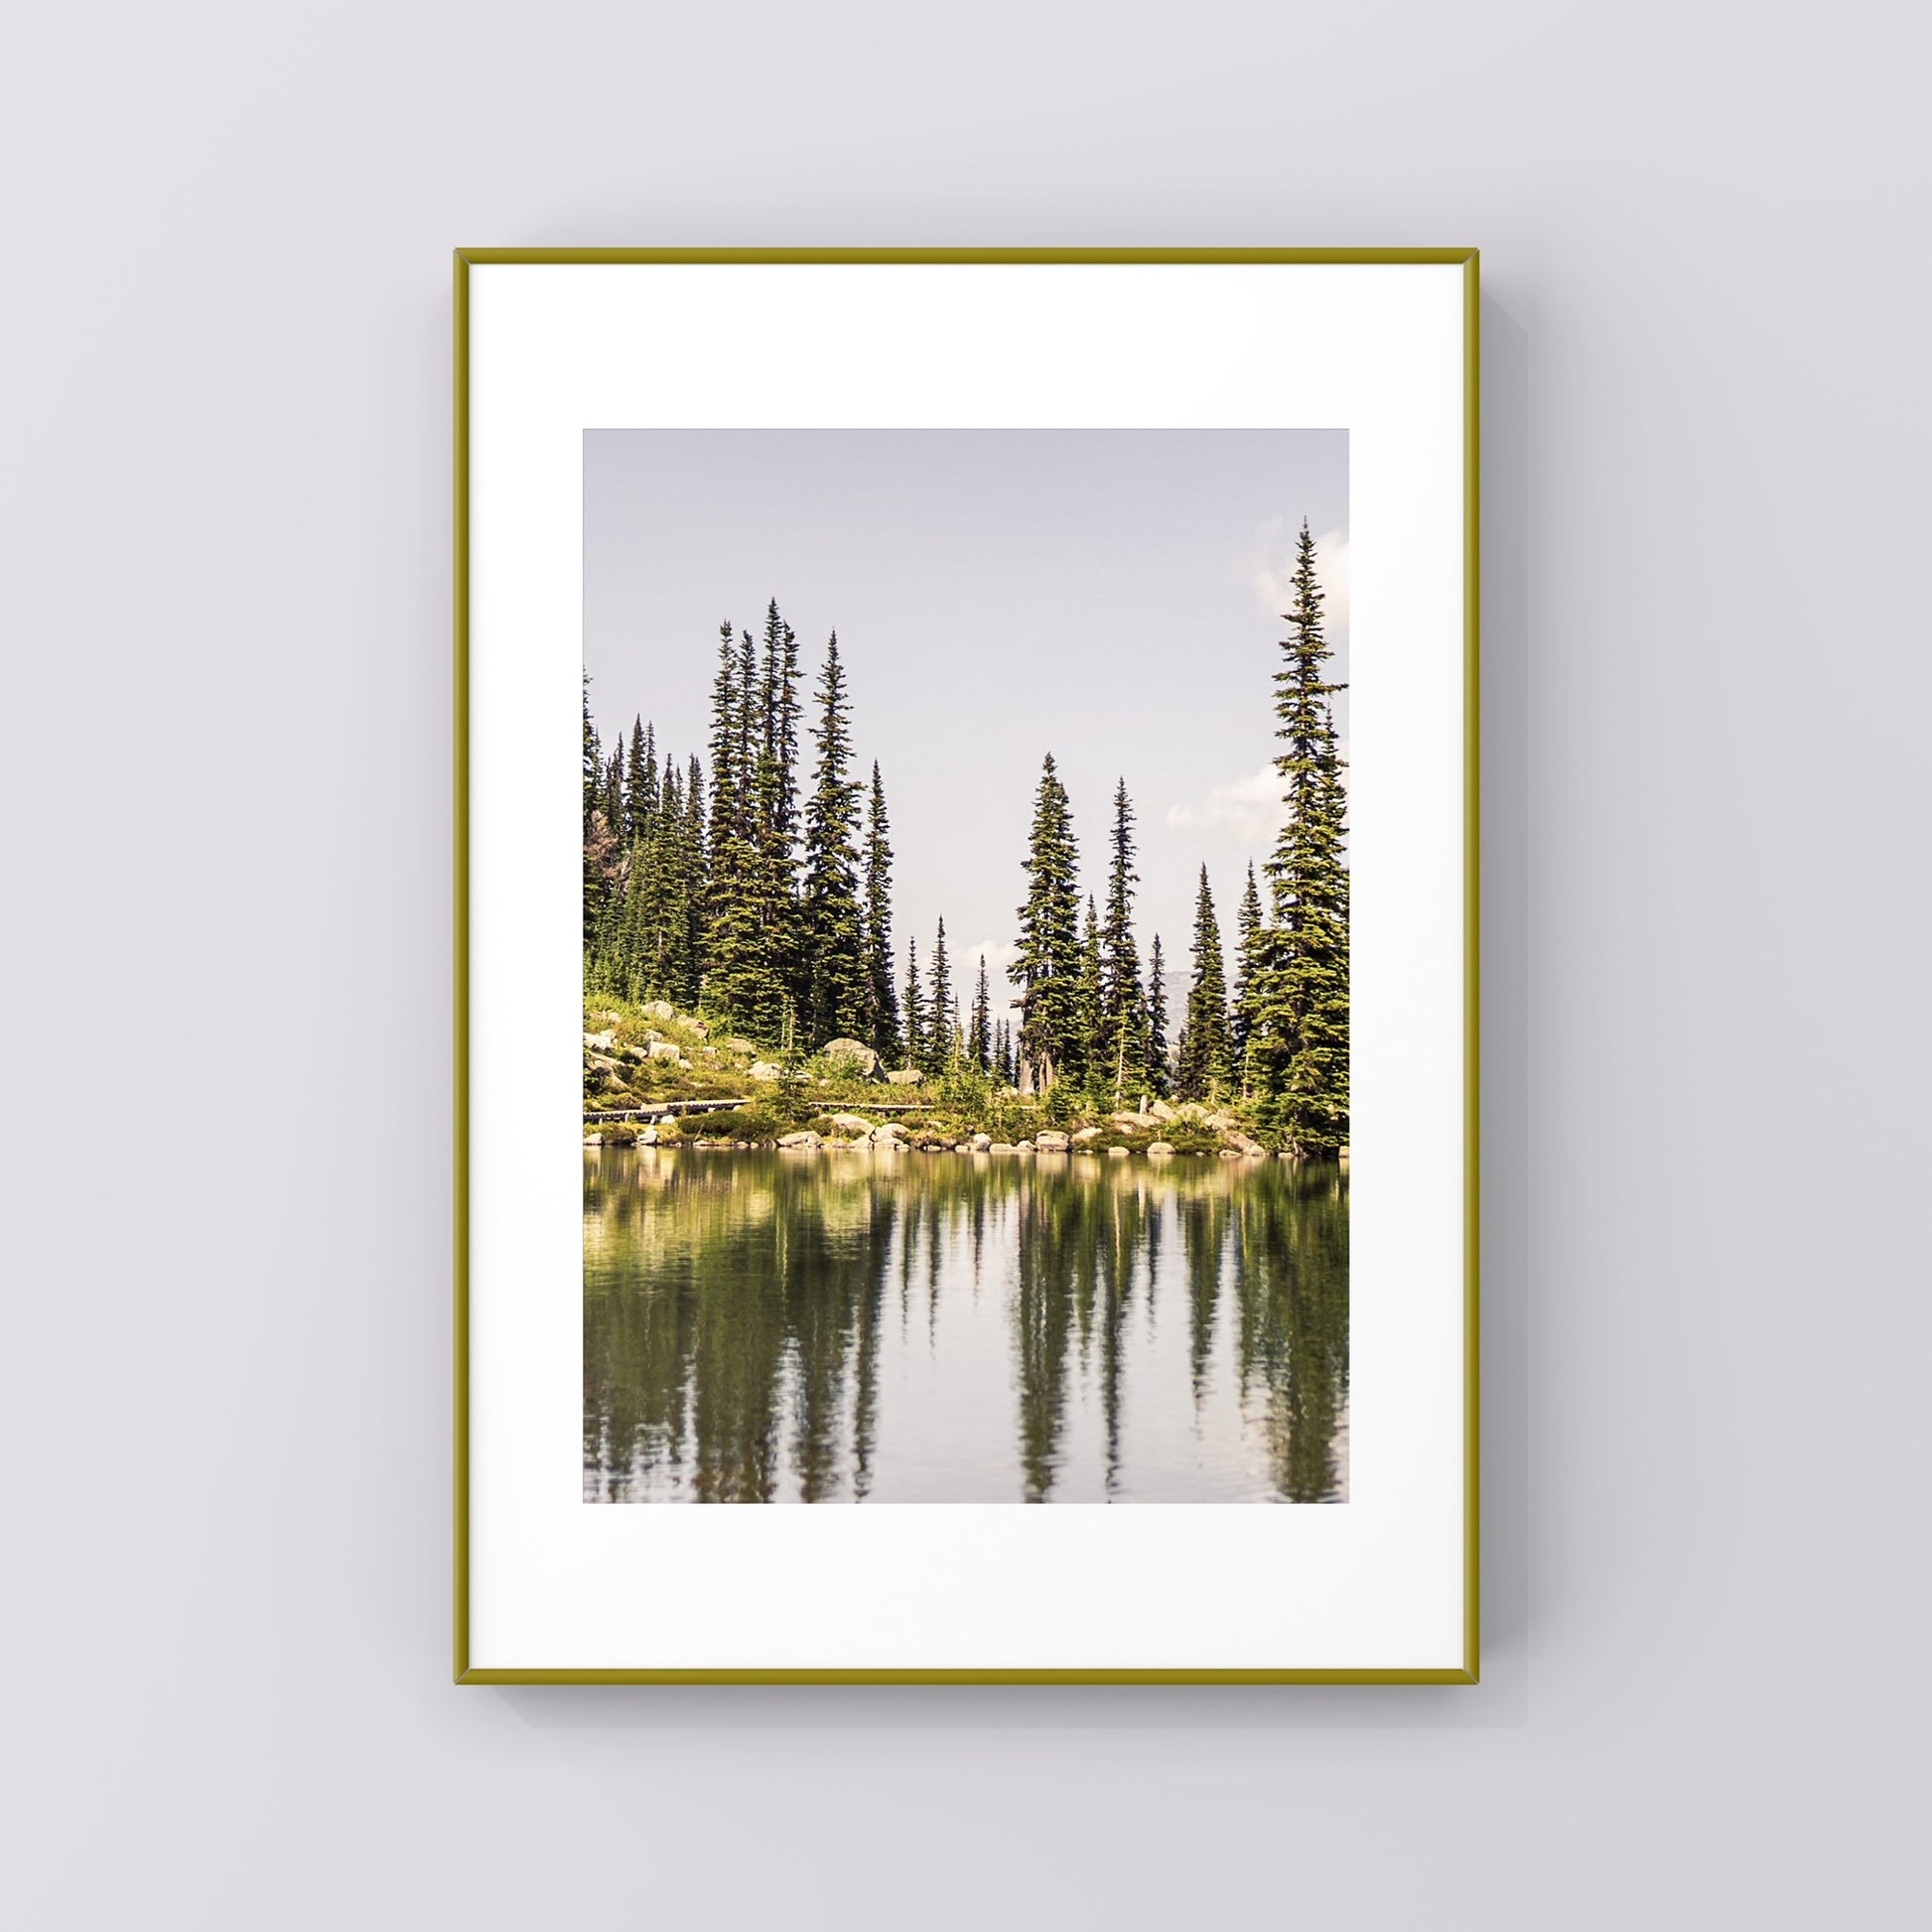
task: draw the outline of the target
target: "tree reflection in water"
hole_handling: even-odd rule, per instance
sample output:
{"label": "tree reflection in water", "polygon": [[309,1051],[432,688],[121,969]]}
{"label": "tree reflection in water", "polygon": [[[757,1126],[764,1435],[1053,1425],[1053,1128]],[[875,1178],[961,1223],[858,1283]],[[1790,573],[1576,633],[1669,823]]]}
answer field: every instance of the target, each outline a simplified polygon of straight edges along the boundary
{"label": "tree reflection in water", "polygon": [[585,1152],[584,1497],[592,1502],[1345,1500],[1348,1308],[1346,1176],[1331,1168],[1194,1160],[610,1151]]}

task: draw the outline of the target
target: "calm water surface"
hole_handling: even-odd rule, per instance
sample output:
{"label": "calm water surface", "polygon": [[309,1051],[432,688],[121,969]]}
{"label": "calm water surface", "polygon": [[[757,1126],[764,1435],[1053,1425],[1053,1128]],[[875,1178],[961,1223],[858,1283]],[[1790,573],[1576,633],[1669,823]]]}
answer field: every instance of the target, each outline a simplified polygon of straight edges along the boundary
{"label": "calm water surface", "polygon": [[602,1502],[1333,1502],[1347,1499],[1347,1177],[1277,1162],[600,1149],[585,1151],[584,1499]]}

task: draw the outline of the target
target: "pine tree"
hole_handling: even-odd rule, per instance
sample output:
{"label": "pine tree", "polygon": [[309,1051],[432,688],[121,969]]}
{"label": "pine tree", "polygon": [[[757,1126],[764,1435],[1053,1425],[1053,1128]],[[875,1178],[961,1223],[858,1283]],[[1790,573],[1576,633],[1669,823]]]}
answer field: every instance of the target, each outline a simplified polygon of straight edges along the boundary
{"label": "pine tree", "polygon": [[923,990],[917,963],[916,940],[908,936],[903,1002],[903,1024],[904,1067],[909,1070],[922,1070],[926,1054],[926,1032]]}
{"label": "pine tree", "polygon": [[1145,1078],[1148,1091],[1158,1098],[1166,1098],[1171,1090],[1170,1046],[1167,1035],[1168,1011],[1165,964],[1161,938],[1157,932],[1153,939],[1150,956],[1148,987]]}
{"label": "pine tree", "polygon": [[1348,1138],[1348,879],[1342,854],[1346,836],[1345,797],[1332,718],[1332,697],[1345,687],[1324,676],[1332,651],[1325,641],[1312,536],[1306,518],[1301,531],[1282,660],[1274,675],[1278,740],[1284,747],[1274,762],[1283,782],[1287,817],[1268,865],[1273,912],[1261,942],[1253,989],[1248,1080],[1262,1121],[1289,1151],[1306,1158],[1332,1155]]}
{"label": "pine tree", "polygon": [[806,808],[806,849],[803,914],[806,1020],[810,1041],[820,1045],[833,1038],[856,1036],[866,1028],[868,979],[865,922],[859,895],[859,856],[855,845],[861,787],[846,776],[851,750],[844,678],[835,630],[831,635],[817,691],[820,718],[811,735],[818,750],[813,791]]}
{"label": "pine tree", "polygon": [[967,1044],[967,1057],[974,1068],[983,1074],[993,1071],[993,1033],[986,956],[983,951],[979,954],[976,988],[972,1011],[971,1029]]}
{"label": "pine tree", "polygon": [[757,889],[773,963],[792,1009],[809,1024],[810,960],[797,877],[796,850],[798,837],[796,640],[772,599],[768,603],[760,648],[755,652],[748,634],[741,645],[754,658],[753,710],[748,719],[749,755],[755,772]]}
{"label": "pine tree", "polygon": [[1180,1098],[1212,1101],[1224,1095],[1232,1085],[1231,1049],[1224,957],[1220,932],[1205,865],[1201,866],[1192,948],[1192,979],[1187,998],[1176,1088]]}
{"label": "pine tree", "polygon": [[592,715],[589,700],[590,675],[586,670],[582,677],[583,729],[583,832],[586,839],[590,836],[592,816],[600,800],[603,768],[600,740]]}
{"label": "pine tree", "polygon": [[713,800],[704,1004],[722,1018],[771,1046],[781,1041],[792,1009],[787,974],[791,920],[789,855],[779,856],[774,830],[779,783],[775,758],[768,744],[756,654],[749,631],[740,630],[735,652],[729,623],[721,631],[720,663],[713,689]]}
{"label": "pine tree", "polygon": [[1245,891],[1237,915],[1236,977],[1232,1005],[1231,1028],[1231,1054],[1233,1078],[1245,1096],[1251,1089],[1248,1050],[1256,1020],[1263,939],[1262,909],[1252,861],[1247,870]]}
{"label": "pine tree", "polygon": [[944,919],[940,916],[930,968],[930,993],[925,1015],[923,1070],[936,1077],[947,1071],[953,1057],[957,1025],[952,989]]}
{"label": "pine tree", "polygon": [[1022,1090],[1048,1091],[1058,1077],[1078,1063],[1080,1043],[1076,1035],[1075,989],[1083,958],[1079,930],[1078,863],[1068,797],[1050,754],[1046,755],[1036,792],[1028,856],[1022,867],[1029,877],[1028,897],[1018,911],[1020,926],[1017,954],[1008,974],[1020,991],[1021,1020],[1016,1046]]}
{"label": "pine tree", "polygon": [[1070,1077],[1084,1080],[1089,1097],[1099,1101],[1111,1078],[1111,1068],[1103,1061],[1108,1042],[1104,1003],[1104,954],[1102,933],[1095,901],[1089,894],[1074,983],[1072,1032],[1075,1045],[1066,1069]]}
{"label": "pine tree", "polygon": [[710,745],[711,778],[710,844],[714,851],[723,852],[740,827],[740,773],[741,726],[733,625],[728,621],[721,624],[718,667],[712,684]]}
{"label": "pine tree", "polygon": [[750,631],[740,628],[737,649],[737,736],[736,757],[741,809],[747,814],[747,835],[755,831],[756,787],[759,756],[765,743],[768,694],[760,689],[756,649]]}
{"label": "pine tree", "polygon": [[625,843],[625,763],[623,735],[619,730],[607,764],[602,808],[611,836],[621,850]]}
{"label": "pine tree", "polygon": [[1130,1087],[1139,1088],[1147,1060],[1148,1016],[1132,919],[1133,888],[1139,877],[1134,868],[1133,810],[1123,778],[1118,781],[1115,796],[1106,917],[1102,930],[1102,984],[1100,1021],[1096,1042],[1096,1060],[1104,1078],[1111,1080],[1114,1103],[1120,1105]]}
{"label": "pine tree", "polygon": [[777,839],[787,852],[797,839],[798,684],[798,649],[793,629],[782,621],[774,599],[768,603],[764,646],[769,697],[767,704],[767,741],[776,765],[778,782],[773,814],[773,829]]}
{"label": "pine tree", "polygon": [[637,845],[646,838],[650,820],[656,809],[659,795],[654,726],[645,727],[639,715],[633,722],[627,770],[624,840],[627,845]]}
{"label": "pine tree", "polygon": [[900,1059],[901,1045],[898,1006],[894,982],[891,940],[891,871],[893,859],[885,794],[877,760],[873,765],[866,837],[864,889],[865,1028],[862,1037],[889,1065]]}
{"label": "pine tree", "polygon": [[589,673],[583,673],[583,774],[582,829],[584,848],[582,891],[583,941],[587,971],[589,967],[604,904],[604,884],[602,868],[594,851],[595,828],[602,794],[603,768],[601,746],[589,703]]}
{"label": "pine tree", "polygon": [[[680,847],[685,878],[684,918],[676,947],[680,983],[686,990],[677,996],[678,1004],[696,1007],[701,997],[707,954],[710,879],[708,844],[706,834],[706,789],[700,758],[691,755],[683,793],[684,823]],[[672,773],[671,760],[666,761],[667,780]]]}

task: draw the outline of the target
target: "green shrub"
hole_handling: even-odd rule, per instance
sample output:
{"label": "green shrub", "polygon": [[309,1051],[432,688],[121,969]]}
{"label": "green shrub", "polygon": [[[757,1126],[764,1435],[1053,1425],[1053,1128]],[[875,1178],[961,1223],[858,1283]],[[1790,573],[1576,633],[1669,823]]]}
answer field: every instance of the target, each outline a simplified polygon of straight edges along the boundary
{"label": "green shrub", "polygon": [[683,1117],[682,1134],[685,1139],[756,1142],[774,1139],[782,1132],[788,1131],[774,1115],[761,1109],[738,1109]]}

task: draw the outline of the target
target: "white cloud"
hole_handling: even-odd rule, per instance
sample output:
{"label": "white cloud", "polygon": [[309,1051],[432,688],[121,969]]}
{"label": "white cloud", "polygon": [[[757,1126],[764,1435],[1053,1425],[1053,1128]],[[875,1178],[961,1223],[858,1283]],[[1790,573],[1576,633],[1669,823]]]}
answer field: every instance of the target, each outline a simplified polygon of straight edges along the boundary
{"label": "white cloud", "polygon": [[[1300,522],[1277,516],[1256,529],[1253,549],[1245,560],[1246,573],[1262,610],[1272,619],[1278,619],[1291,608]],[[1349,617],[1349,538],[1344,532],[1330,531],[1314,536],[1316,571],[1323,597],[1324,627],[1331,645],[1346,646]]]}
{"label": "white cloud", "polygon": [[[1167,810],[1166,821],[1169,827],[1198,831],[1213,843],[1251,850],[1271,844],[1288,816],[1282,794],[1284,781],[1271,762],[1255,772],[1212,787],[1203,801],[1173,805]],[[1336,747],[1343,763],[1342,780],[1347,785],[1349,742],[1341,738]]]}
{"label": "white cloud", "polygon": [[1285,820],[1281,778],[1271,762],[1253,773],[1212,787],[1204,801],[1174,805],[1168,809],[1167,822],[1171,827],[1196,829],[1223,843],[1250,848],[1269,843]]}

